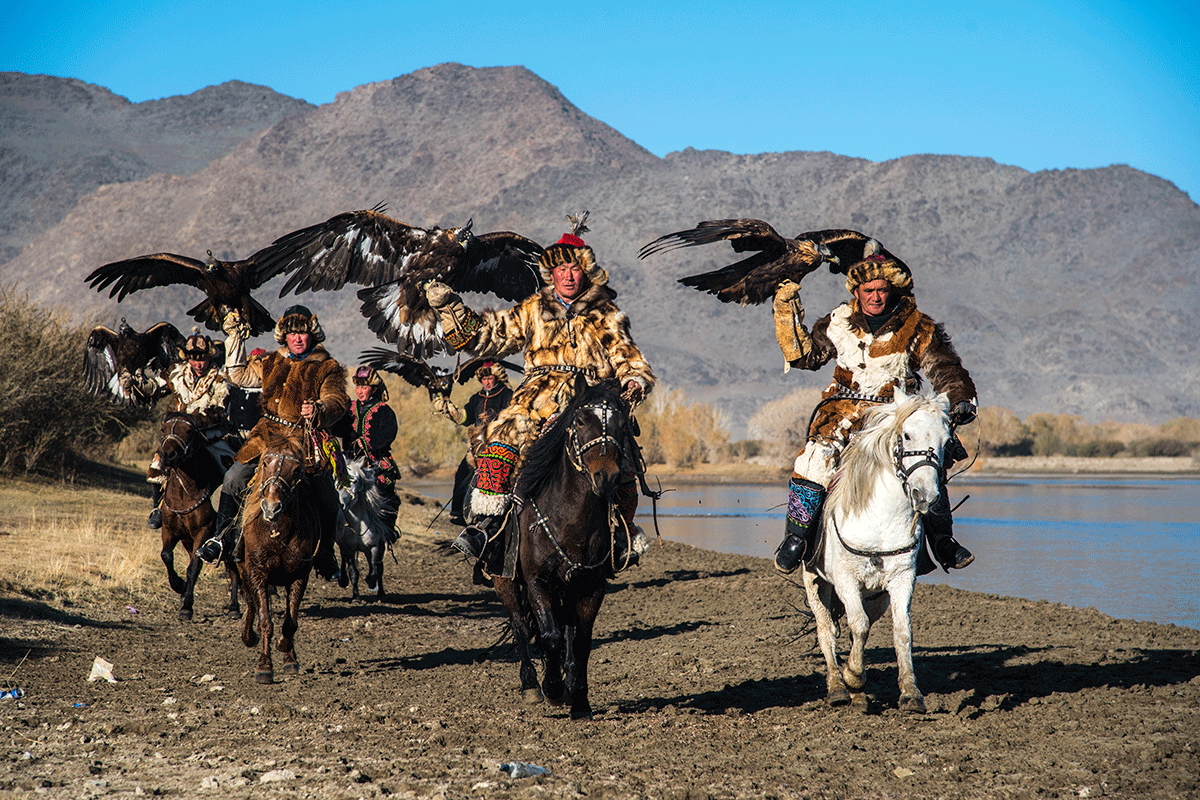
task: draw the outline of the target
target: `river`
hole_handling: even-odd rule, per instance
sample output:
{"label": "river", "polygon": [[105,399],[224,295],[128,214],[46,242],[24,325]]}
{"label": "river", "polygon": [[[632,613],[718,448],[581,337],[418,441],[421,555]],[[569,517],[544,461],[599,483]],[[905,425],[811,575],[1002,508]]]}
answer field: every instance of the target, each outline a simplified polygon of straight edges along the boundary
{"label": "river", "polygon": [[[1200,628],[1200,478],[1144,478],[1088,476],[1054,477],[994,477],[961,475],[951,483],[951,503],[970,497],[955,513],[955,536],[977,556],[971,567],[946,574],[939,570],[919,580],[949,585],[966,590],[1052,602],[1080,608],[1093,607],[1109,616]],[[659,500],[658,525],[664,538],[718,551],[771,558],[782,535],[786,485],[737,484],[675,487]],[[650,503],[643,498],[638,521],[651,534]],[[449,486],[430,484],[416,489],[448,497]]]}

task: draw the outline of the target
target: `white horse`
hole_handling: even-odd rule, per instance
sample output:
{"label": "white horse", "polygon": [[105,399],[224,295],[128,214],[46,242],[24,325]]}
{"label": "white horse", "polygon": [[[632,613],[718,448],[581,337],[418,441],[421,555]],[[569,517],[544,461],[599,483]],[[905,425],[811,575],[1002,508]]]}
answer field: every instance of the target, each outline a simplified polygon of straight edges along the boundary
{"label": "white horse", "polygon": [[[898,389],[893,403],[869,410],[863,427],[845,450],[822,512],[824,548],[815,563],[816,572],[804,565],[803,580],[827,668],[827,702],[831,705],[850,703],[865,711],[864,651],[871,625],[891,606],[894,644],[899,673],[900,709],[924,714],[925,704],[913,671],[910,610],[920,547],[924,547],[921,517],[938,498],[943,476],[943,449],[950,437],[947,397],[908,396]],[[851,634],[851,647],[845,667],[839,670],[836,644],[842,605]]]}
{"label": "white horse", "polygon": [[339,586],[352,588],[352,600],[359,600],[357,553],[361,551],[366,555],[367,564],[366,589],[380,598],[384,597],[383,579],[383,555],[388,545],[396,541],[399,533],[384,522],[382,515],[390,500],[380,492],[375,479],[375,470],[368,466],[364,457],[347,461],[346,465],[350,480],[348,487],[339,490],[341,508],[335,540],[339,547],[342,561]]}

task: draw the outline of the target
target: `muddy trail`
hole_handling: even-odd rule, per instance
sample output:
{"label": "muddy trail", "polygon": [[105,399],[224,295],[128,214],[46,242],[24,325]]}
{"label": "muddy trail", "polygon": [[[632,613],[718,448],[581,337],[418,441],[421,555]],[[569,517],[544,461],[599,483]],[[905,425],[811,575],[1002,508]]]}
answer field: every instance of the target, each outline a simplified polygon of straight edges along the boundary
{"label": "muddy trail", "polygon": [[[238,622],[223,615],[227,584],[209,567],[202,578],[192,622],[177,620],[177,601],[167,588],[135,608],[106,598],[70,605],[16,594],[0,595],[0,671],[25,696],[0,700],[5,750],[0,795],[59,798],[119,796],[323,798],[558,797],[615,798],[1200,797],[1200,630],[1113,619],[1100,612],[919,584],[913,606],[915,663],[928,714],[900,713],[889,617],[879,622],[868,645],[869,712],[825,707],[823,665],[798,587],[774,573],[768,561],[666,544],[612,583],[598,621],[591,671],[592,721],[571,721],[565,708],[521,703],[515,650],[500,640],[505,614],[489,588],[472,586],[469,565],[447,553],[448,527],[403,537],[386,561],[385,599],[350,603],[348,591],[318,580],[309,585],[297,637],[301,674],[266,685],[255,684],[256,652],[241,645]],[[421,531],[437,507],[411,498],[402,527]],[[98,656],[112,663],[116,683],[86,680]],[[511,761],[537,765],[545,774],[516,779],[500,769]]]}

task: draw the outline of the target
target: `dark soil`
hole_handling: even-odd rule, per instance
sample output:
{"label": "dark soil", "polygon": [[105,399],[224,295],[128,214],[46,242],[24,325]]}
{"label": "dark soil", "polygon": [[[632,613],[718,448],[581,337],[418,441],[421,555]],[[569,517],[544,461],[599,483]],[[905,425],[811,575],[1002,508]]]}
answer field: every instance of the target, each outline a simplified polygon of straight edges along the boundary
{"label": "dark soil", "polygon": [[[643,565],[615,580],[600,615],[591,672],[593,720],[572,722],[565,708],[521,703],[514,649],[490,650],[502,633],[503,611],[490,590],[472,586],[469,565],[445,553],[448,530],[402,537],[386,567],[387,599],[351,604],[346,590],[318,581],[309,586],[297,638],[302,673],[269,686],[254,683],[256,655],[240,643],[237,623],[220,614],[227,590],[215,572],[206,570],[191,623],[176,620],[176,599],[168,590],[135,608],[106,599],[72,607],[26,597],[0,598],[0,671],[25,696],[0,700],[6,754],[0,778],[0,796],[342,797],[837,798],[972,797],[1200,797],[1200,631],[1110,618],[1094,611],[919,584],[913,607],[916,670],[929,713],[900,713],[888,617],[874,631],[868,651],[871,709],[865,714],[825,706],[823,666],[799,588],[775,574],[766,560],[706,552],[673,543],[646,553]],[[549,773],[515,780],[499,768],[513,760],[539,765]],[[97,655],[113,663],[118,683],[86,680]],[[417,519],[429,519],[431,506],[413,507]]]}

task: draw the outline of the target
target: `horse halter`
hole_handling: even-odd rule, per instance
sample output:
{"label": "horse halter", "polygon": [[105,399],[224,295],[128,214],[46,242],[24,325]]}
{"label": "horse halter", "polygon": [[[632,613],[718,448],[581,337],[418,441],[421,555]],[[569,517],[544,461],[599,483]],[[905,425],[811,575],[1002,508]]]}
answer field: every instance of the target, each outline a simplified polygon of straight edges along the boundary
{"label": "horse halter", "polygon": [[[940,483],[944,474],[944,468],[941,460],[933,446],[921,451],[903,450],[902,436],[897,436],[895,446],[893,450],[893,462],[896,476],[900,479],[903,485],[907,488],[909,477],[918,469],[924,466],[931,466],[937,471]],[[909,466],[905,467],[904,458],[920,457],[920,460]]]}
{"label": "horse halter", "polygon": [[176,423],[182,423],[194,432],[198,427],[193,419],[188,416],[173,417],[169,422],[169,427],[162,440],[163,442],[172,441],[178,443],[183,452],[180,458],[185,457],[190,451],[194,438],[190,436],[186,439],[181,437],[175,433]]}
{"label": "horse halter", "polygon": [[[300,481],[290,484],[277,473],[264,479],[259,490],[265,492],[268,486],[276,484],[280,486],[285,506],[290,501]],[[261,455],[260,469],[265,465],[268,459],[285,462],[290,461],[303,465],[302,459],[289,453],[269,452]],[[264,517],[266,516],[265,501],[265,496],[259,504],[263,507]]]}
{"label": "horse halter", "polygon": [[621,442],[609,432],[610,421],[618,411],[610,401],[603,401],[580,406],[578,410],[590,410],[601,423],[601,434],[583,443],[579,442],[578,428],[572,423],[568,439],[567,455],[572,465],[579,473],[586,475],[593,485],[593,489],[597,488],[583,461],[584,454],[597,446],[601,447],[601,454],[605,453],[605,448],[611,444],[620,456],[622,448]]}

